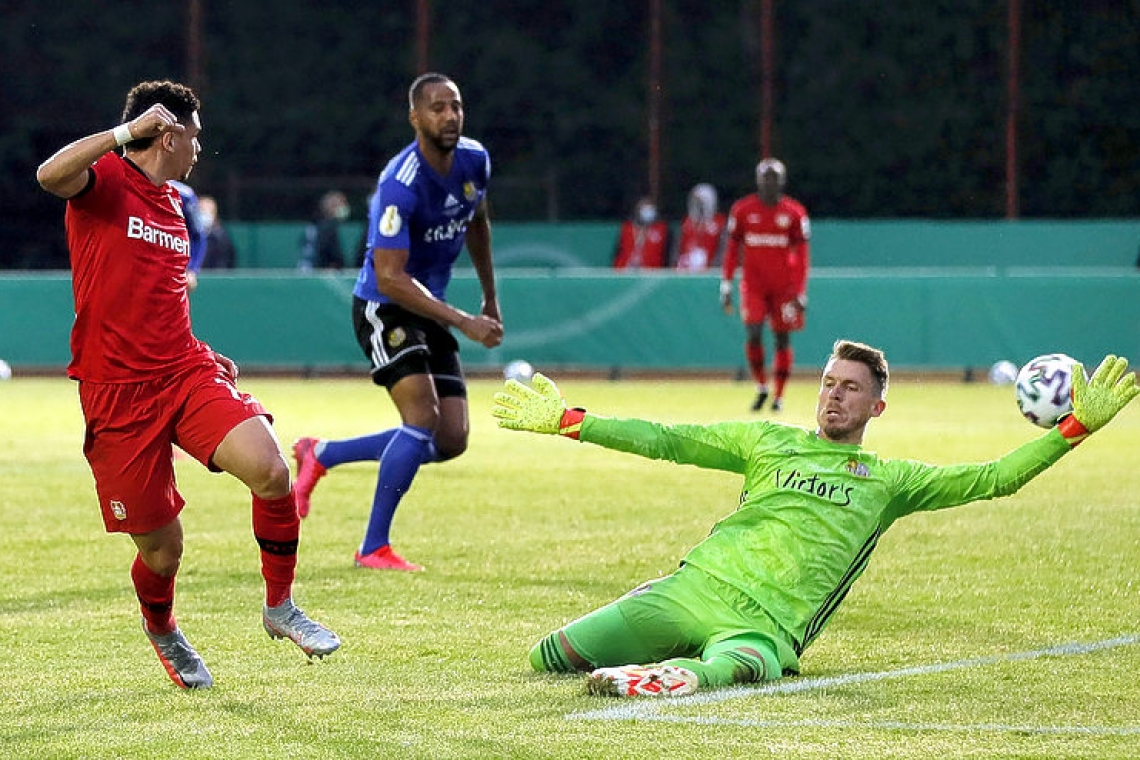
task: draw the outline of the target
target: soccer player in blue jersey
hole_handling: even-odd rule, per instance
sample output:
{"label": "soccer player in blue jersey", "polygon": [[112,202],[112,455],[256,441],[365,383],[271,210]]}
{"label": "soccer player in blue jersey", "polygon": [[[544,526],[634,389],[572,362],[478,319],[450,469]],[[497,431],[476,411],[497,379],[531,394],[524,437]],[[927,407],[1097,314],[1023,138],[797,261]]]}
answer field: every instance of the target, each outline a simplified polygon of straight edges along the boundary
{"label": "soccer player in blue jersey", "polygon": [[190,257],[186,272],[188,290],[193,291],[197,286],[197,275],[201,268],[205,257],[207,242],[207,232],[201,218],[198,194],[185,182],[171,179],[168,183],[176,189],[181,203],[182,215],[186,223],[188,233],[190,237]]}
{"label": "soccer player in blue jersey", "polygon": [[[452,459],[466,450],[469,426],[466,387],[453,327],[470,340],[490,348],[502,343],[503,329],[495,285],[486,197],[491,170],[488,153],[480,143],[462,136],[464,113],[459,87],[449,78],[434,72],[417,77],[409,89],[410,120],[416,139],[391,160],[381,174],[370,206],[366,256],[354,289],[353,316],[357,339],[371,364],[372,381],[385,387],[400,414],[401,426],[347,440],[298,439],[293,447],[298,469],[296,491],[300,516],[308,515],[312,490],[328,469],[347,462],[380,460],[379,475],[367,531],[354,559],[358,567],[407,571],[423,569],[399,556],[391,547],[389,533],[395,511],[422,464]],[[482,305],[479,314],[465,312],[445,300],[455,261],[466,244],[482,288]]]}
{"label": "soccer player in blue jersey", "polygon": [[883,532],[900,518],[919,511],[930,511],[1012,494],[1109,421],[1140,392],[1125,358],[1108,355],[1089,379],[1079,364],[1073,370],[1073,412],[1047,433],[988,463],[934,466],[911,460],[887,460],[861,447],[867,424],[885,410],[889,368],[882,352],[864,344],[838,340],[824,368],[818,393],[815,430],[766,421],[679,425],[607,418],[568,408],[552,381],[536,373],[530,388],[512,380],[495,397],[494,414],[503,428],[561,435],[619,451],[744,475],[739,505],[685,556],[678,570],[568,624],[543,638],[529,653],[535,670],[555,672],[587,671],[589,692],[622,696],[684,695],[705,688],[776,679],[799,670],[799,656],[821,632],[866,566]]}

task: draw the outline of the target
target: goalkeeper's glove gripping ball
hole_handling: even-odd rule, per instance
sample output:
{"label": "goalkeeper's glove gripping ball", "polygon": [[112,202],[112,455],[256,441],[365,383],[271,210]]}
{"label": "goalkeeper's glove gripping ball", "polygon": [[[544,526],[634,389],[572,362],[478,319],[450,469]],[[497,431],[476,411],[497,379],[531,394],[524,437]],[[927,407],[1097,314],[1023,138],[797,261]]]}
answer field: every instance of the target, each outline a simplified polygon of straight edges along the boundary
{"label": "goalkeeper's glove gripping ball", "polygon": [[499,427],[548,434],[557,434],[578,439],[582,421],[586,411],[580,408],[568,409],[562,396],[554,382],[540,373],[534,373],[530,387],[514,379],[507,380],[503,390],[494,394],[491,415],[497,418]]}
{"label": "goalkeeper's glove gripping ball", "polygon": [[1086,378],[1085,370],[1080,363],[1074,365],[1072,371],[1072,398],[1073,412],[1060,421],[1058,429],[1071,446],[1076,446],[1091,434],[1102,428],[1134,398],[1140,393],[1135,373],[1126,373],[1128,366],[1127,359],[1110,354],[1105,357],[1090,378]]}

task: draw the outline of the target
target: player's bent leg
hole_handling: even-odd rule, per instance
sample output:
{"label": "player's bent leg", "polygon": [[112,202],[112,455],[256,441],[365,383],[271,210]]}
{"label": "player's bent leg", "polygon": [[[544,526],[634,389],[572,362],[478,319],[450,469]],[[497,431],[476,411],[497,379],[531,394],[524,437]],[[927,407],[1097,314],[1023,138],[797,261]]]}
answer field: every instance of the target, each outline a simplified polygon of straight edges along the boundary
{"label": "player's bent leg", "polygon": [[611,603],[585,615],[544,638],[530,651],[530,663],[536,670],[551,672],[589,671],[597,668],[659,661],[667,657],[696,654],[704,640],[691,611],[684,602],[671,597],[670,590],[678,584],[675,576],[669,576],[645,584]]}
{"label": "player's bent leg", "polygon": [[456,458],[464,453],[468,447],[469,428],[468,404],[465,396],[446,396],[440,398],[440,413],[434,436],[434,448],[431,461],[440,462]]}
{"label": "player's bent leg", "polygon": [[291,474],[275,434],[267,419],[262,416],[255,416],[240,422],[227,433],[212,455],[211,460],[214,466],[237,477],[255,494],[267,500],[286,496],[290,492]]}
{"label": "player's bent leg", "polygon": [[745,635],[724,640],[711,645],[703,652],[700,659],[678,658],[667,660],[661,664],[682,668],[695,673],[702,688],[714,688],[743,683],[751,683],[778,679],[782,677],[782,668],[776,653],[776,648],[766,637]]}

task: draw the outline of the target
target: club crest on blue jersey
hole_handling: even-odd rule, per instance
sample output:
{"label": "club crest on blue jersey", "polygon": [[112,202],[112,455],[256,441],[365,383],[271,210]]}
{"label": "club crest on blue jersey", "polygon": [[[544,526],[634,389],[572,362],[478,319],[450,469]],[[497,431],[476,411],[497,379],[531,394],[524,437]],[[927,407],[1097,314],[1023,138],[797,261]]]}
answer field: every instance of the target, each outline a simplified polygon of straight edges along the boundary
{"label": "club crest on blue jersey", "polygon": [[474,201],[477,197],[478,191],[473,182],[466,182],[463,186],[464,197],[470,202]]}
{"label": "club crest on blue jersey", "polygon": [[380,233],[386,237],[393,237],[398,234],[402,226],[402,222],[398,208],[394,205],[389,205],[385,209],[378,226]]}

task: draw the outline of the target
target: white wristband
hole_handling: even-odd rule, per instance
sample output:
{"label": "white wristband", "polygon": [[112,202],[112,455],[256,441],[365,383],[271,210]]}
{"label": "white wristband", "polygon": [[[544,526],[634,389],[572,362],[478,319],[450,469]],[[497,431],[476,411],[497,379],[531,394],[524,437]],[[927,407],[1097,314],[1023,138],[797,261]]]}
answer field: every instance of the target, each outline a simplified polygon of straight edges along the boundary
{"label": "white wristband", "polygon": [[125,123],[117,126],[113,129],[113,136],[118,146],[122,146],[130,142],[135,139],[130,131],[129,125]]}

